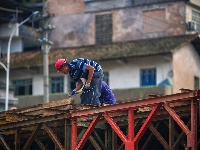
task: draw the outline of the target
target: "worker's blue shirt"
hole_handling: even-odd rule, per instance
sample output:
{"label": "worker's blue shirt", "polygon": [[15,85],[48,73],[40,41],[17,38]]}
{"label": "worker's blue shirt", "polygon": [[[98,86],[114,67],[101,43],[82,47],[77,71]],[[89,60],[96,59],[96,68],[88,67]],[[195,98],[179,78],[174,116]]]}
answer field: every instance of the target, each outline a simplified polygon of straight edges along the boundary
{"label": "worker's blue shirt", "polygon": [[75,59],[72,61],[68,63],[68,65],[70,69],[69,74],[74,81],[76,82],[81,78],[86,78],[87,80],[88,72],[86,69],[86,65],[90,65],[94,67],[94,72],[98,72],[98,71],[102,70],[101,66],[97,63],[95,61],[84,58],[79,58]]}

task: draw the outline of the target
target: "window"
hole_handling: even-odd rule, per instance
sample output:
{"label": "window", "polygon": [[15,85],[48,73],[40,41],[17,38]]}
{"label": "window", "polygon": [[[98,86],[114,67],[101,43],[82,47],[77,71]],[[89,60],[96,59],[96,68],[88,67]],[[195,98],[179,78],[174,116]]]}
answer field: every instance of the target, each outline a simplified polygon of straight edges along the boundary
{"label": "window", "polygon": [[104,76],[103,79],[109,86],[109,73],[108,72],[104,72]]}
{"label": "window", "polygon": [[196,32],[200,33],[200,12],[199,12],[192,10],[192,21],[194,21],[196,29],[195,28]]}
{"label": "window", "polygon": [[159,10],[157,10],[147,11],[143,12],[143,25],[144,33],[159,32],[165,31],[166,29],[165,13],[165,10],[163,9]]}
{"label": "window", "polygon": [[64,77],[51,77],[50,80],[50,93],[63,93],[64,91]]}
{"label": "window", "polygon": [[96,38],[96,44],[104,44],[111,43],[112,41],[112,14],[105,14],[101,15],[96,15],[95,21],[96,23],[96,32],[95,30]]}
{"label": "window", "polygon": [[24,80],[17,80],[13,81],[14,89],[14,94],[15,96],[26,95],[32,95],[32,81],[31,79],[28,79]]}
{"label": "window", "polygon": [[151,68],[147,69],[141,69],[140,74],[141,86],[145,86],[156,85],[156,69],[154,68]]}
{"label": "window", "polygon": [[199,77],[196,77],[195,75],[194,80],[194,90],[200,89],[199,88]]}

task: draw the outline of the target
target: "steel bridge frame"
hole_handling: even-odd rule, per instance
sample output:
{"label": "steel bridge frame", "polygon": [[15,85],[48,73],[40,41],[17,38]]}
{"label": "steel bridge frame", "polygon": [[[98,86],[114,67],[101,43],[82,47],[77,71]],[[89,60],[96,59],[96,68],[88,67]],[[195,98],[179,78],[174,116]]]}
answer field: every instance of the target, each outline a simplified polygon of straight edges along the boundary
{"label": "steel bridge frame", "polygon": [[[176,94],[162,96],[152,95],[149,98],[135,101],[122,102],[118,104],[81,110],[77,110],[72,107],[71,100],[64,100],[42,104],[32,107],[24,108],[0,113],[0,145],[6,150],[10,150],[9,139],[15,143],[13,149],[17,150],[21,149],[25,150],[30,148],[34,141],[42,150],[47,150],[43,142],[40,138],[44,132],[53,142],[55,146],[55,149],[64,150],[82,150],[89,138],[95,149],[123,150],[121,149],[130,150],[134,150],[145,149],[138,146],[138,144],[145,133],[149,128],[166,150],[175,150],[178,144],[185,135],[186,137],[185,150],[197,150],[200,142],[197,135],[198,131],[197,113],[198,109],[198,104],[200,97],[200,90],[195,90],[181,89],[181,92]],[[163,120],[163,115],[169,119],[168,129],[169,127],[169,142],[166,142],[165,140],[156,129],[159,124],[159,120]],[[107,139],[103,142],[95,129],[101,126],[101,130],[105,132]],[[125,118],[126,133],[123,132],[119,124],[120,117]],[[80,122],[79,119],[85,117],[92,117],[92,121],[86,122]],[[177,133],[174,128],[175,121],[180,128],[182,132],[181,134]],[[120,147],[116,147],[117,137],[122,141]],[[189,122],[185,122],[181,117],[186,116],[189,118]],[[139,109],[143,109],[148,108],[149,110],[140,114]],[[147,142],[151,139],[152,135],[149,136],[143,146],[147,145]],[[138,127],[138,118],[142,118],[142,121]],[[64,142],[60,141],[61,136],[64,137]],[[173,139],[176,133],[176,141]],[[22,135],[25,130],[27,132]],[[56,131],[61,130],[61,133]],[[155,126],[152,124],[156,122]],[[64,127],[64,132],[62,131]]]}
{"label": "steel bridge frame", "polygon": [[[200,94],[199,90],[195,91],[181,89],[182,93],[181,93],[159,97],[156,96],[152,98],[124,103],[117,105],[112,105],[108,107],[103,107],[91,110],[87,110],[75,111],[71,113],[72,120],[71,121],[72,130],[71,131],[72,134],[71,147],[72,150],[77,150],[82,149],[84,145],[94,129],[98,122],[101,117],[104,117],[106,121],[110,124],[111,128],[113,129],[123,142],[125,146],[125,150],[138,150],[138,143],[141,138],[146,130],[150,125],[150,124],[161,107],[163,107],[180,127],[187,137],[187,145],[185,150],[193,149],[191,150],[197,150],[197,99],[199,99]],[[189,100],[191,107],[190,105],[191,111],[191,129],[184,123],[176,112],[168,105],[171,103],[180,102],[184,102]],[[124,135],[120,128],[112,118],[109,114],[109,112],[118,111],[123,110],[128,110],[128,136]],[[134,135],[134,110],[143,107],[153,107],[153,108],[136,135]],[[88,127],[86,131],[79,142],[77,142],[77,118],[85,116],[90,116],[95,115],[93,120]],[[169,145],[165,144],[165,149],[173,149]]]}

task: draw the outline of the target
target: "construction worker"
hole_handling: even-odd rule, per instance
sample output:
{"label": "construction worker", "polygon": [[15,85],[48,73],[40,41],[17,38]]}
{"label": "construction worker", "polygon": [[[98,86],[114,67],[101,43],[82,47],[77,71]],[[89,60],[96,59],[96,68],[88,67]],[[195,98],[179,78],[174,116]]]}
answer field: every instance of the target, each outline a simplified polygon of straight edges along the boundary
{"label": "construction worker", "polygon": [[[112,91],[105,81],[102,81],[102,87],[100,99],[100,102],[102,106],[113,105],[111,104],[116,104],[116,99]],[[78,92],[77,90],[77,94],[84,92],[85,87],[84,89],[84,87],[86,80],[82,78],[81,79],[82,83],[82,87]]]}
{"label": "construction worker", "polygon": [[116,100],[114,95],[112,91],[105,81],[102,81],[102,90],[100,98],[100,101],[103,106],[111,105],[112,104],[116,104]]}
{"label": "construction worker", "polygon": [[84,87],[85,87],[85,91],[80,95],[81,100],[81,104],[83,108],[84,109],[90,107],[87,105],[99,106],[101,105],[100,101],[101,91],[102,90],[101,86],[103,78],[103,71],[100,65],[97,63],[95,61],[84,58],[78,58],[71,61],[72,62],[67,62],[67,59],[58,59],[55,63],[55,68],[56,68],[58,72],[62,72],[64,74],[68,74],[69,72],[70,77],[77,83],[75,88],[71,93],[71,95],[75,95],[82,87],[82,83],[81,78],[86,80]]}

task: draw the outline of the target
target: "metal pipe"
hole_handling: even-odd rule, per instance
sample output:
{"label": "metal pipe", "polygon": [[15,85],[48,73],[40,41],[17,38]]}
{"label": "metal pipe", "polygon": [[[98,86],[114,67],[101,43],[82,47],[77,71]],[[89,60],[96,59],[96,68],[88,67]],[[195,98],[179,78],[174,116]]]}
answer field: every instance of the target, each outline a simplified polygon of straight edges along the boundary
{"label": "metal pipe", "polygon": [[7,50],[7,68],[5,69],[5,65],[3,65],[4,69],[6,70],[6,94],[5,107],[5,111],[9,110],[8,109],[9,92],[9,81],[10,65],[10,52],[11,42],[14,34],[19,27],[31,19],[32,19],[40,13],[37,11],[34,12],[26,19],[20,23],[16,25],[14,29],[13,29],[9,38]]}
{"label": "metal pipe", "polygon": [[[44,43],[42,46],[43,54],[43,70],[44,86],[44,103],[48,103],[49,101],[49,58],[48,60],[49,46],[46,44],[48,43]],[[47,13],[46,8],[46,4],[45,0],[43,0],[43,15],[46,15]],[[44,19],[43,20],[43,28],[46,29],[48,25],[46,18]],[[46,30],[44,30],[43,33],[43,38],[48,39],[48,34]]]}
{"label": "metal pipe", "polygon": [[6,77],[6,94],[5,107],[5,111],[9,110],[8,109],[9,92],[9,80],[10,66],[10,48],[12,39],[15,32],[21,25],[27,22],[30,18],[29,16],[28,18],[23,21],[19,24],[16,25],[14,29],[13,29],[11,34],[9,38],[7,50],[7,62]]}

